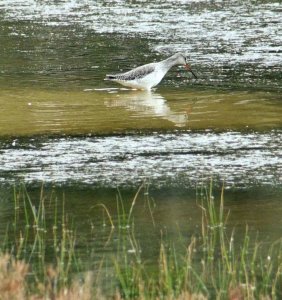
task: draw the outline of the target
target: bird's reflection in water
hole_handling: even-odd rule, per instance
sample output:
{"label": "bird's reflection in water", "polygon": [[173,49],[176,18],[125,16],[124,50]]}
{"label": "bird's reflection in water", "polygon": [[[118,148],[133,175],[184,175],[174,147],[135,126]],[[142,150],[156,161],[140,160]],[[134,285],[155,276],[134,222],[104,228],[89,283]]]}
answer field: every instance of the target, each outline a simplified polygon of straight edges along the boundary
{"label": "bird's reflection in water", "polygon": [[115,97],[106,100],[105,103],[108,107],[124,107],[129,110],[139,112],[144,116],[160,117],[174,123],[175,126],[181,127],[186,126],[188,120],[188,116],[186,112],[176,112],[172,111],[164,97],[159,94],[153,92],[147,91],[136,91],[120,94],[115,94]]}

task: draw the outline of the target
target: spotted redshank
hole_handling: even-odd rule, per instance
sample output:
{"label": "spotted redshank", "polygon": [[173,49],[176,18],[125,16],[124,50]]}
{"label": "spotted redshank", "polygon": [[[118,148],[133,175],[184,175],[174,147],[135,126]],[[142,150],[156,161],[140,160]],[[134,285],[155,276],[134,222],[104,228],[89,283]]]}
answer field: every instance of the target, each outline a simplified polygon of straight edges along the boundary
{"label": "spotted redshank", "polygon": [[184,65],[187,70],[192,73],[197,80],[197,76],[195,75],[187,61],[187,59],[182,53],[177,53],[172,56],[166,59],[159,62],[146,64],[133,69],[125,73],[118,74],[112,75],[106,75],[105,80],[108,80],[120,83],[122,85],[136,89],[149,90],[160,82],[165,75],[170,69],[172,67],[176,65]]}

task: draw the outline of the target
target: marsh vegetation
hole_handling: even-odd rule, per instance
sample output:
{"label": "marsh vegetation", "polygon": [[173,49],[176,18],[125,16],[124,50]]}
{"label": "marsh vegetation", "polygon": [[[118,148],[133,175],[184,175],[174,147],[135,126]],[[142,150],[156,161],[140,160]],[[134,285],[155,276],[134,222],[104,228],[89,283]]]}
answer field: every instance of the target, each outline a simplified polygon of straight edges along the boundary
{"label": "marsh vegetation", "polygon": [[[281,185],[281,133],[281,77],[282,73],[280,15],[280,1],[125,1],[27,1],[0,0],[0,250],[0,298],[63,299],[69,298],[168,299],[281,299],[281,230],[282,226]],[[193,79],[183,68],[174,67],[157,88],[150,93],[127,90],[103,80],[106,73],[123,72],[143,64],[163,59],[178,51],[186,53],[198,79]]]}
{"label": "marsh vegetation", "polygon": [[[58,199],[55,191],[47,197],[42,186],[39,201],[32,199],[23,185],[14,189],[14,218],[9,220],[6,225],[7,231],[6,238],[1,244],[1,294],[8,298],[21,299],[25,297],[65,299],[79,297],[83,299],[101,298],[132,299],[207,299],[211,298],[222,299],[236,299],[240,298],[253,299],[277,299],[281,297],[282,243],[281,239],[271,243],[265,243],[258,234],[255,239],[251,237],[247,225],[243,235],[237,236],[237,228],[228,226],[230,211],[224,207],[224,188],[216,199],[213,194],[212,187],[199,187],[195,196],[195,204],[201,216],[198,226],[198,230],[191,235],[184,234],[180,228],[172,240],[165,227],[156,223],[155,217],[159,209],[150,195],[148,185],[142,184],[131,202],[130,207],[126,207],[121,194],[117,192],[115,214],[109,210],[105,204],[100,203],[90,208],[100,221],[94,226],[89,226],[82,234],[91,236],[93,240],[103,230],[106,238],[103,245],[105,252],[109,244],[116,244],[110,256],[103,255],[95,261],[98,267],[94,270],[89,267],[93,265],[92,257],[82,259],[79,245],[83,238],[75,223],[65,210],[65,199]],[[136,202],[141,202],[145,213],[150,216],[151,224],[157,235],[159,253],[157,257],[145,258],[143,252],[146,247],[135,233],[141,230],[135,222]]]}

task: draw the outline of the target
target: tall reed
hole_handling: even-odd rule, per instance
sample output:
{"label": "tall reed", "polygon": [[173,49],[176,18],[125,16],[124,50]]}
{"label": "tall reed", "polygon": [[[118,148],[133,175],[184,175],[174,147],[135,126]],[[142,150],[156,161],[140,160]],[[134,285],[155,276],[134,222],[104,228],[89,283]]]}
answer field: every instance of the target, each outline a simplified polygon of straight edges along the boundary
{"label": "tall reed", "polygon": [[[0,274],[14,282],[17,271],[21,276],[18,282],[25,287],[17,289],[19,295],[36,295],[37,299],[44,298],[65,299],[63,295],[78,295],[77,290],[81,290],[81,299],[102,298],[113,296],[119,299],[275,299],[282,299],[282,240],[276,241],[267,249],[258,236],[252,240],[247,225],[243,237],[236,237],[236,228],[229,228],[228,221],[230,212],[224,206],[224,186],[218,199],[214,197],[212,183],[207,187],[200,187],[197,191],[196,202],[201,213],[200,232],[188,237],[180,233],[173,240],[166,236],[161,226],[154,217],[158,209],[150,195],[147,182],[141,185],[129,205],[125,201],[119,191],[116,199],[117,211],[116,216],[102,203],[92,206],[91,210],[95,210],[97,214],[106,213],[106,219],[100,227],[109,226],[109,235],[105,247],[112,241],[117,246],[110,260],[103,257],[94,278],[87,273],[87,269],[82,267],[76,246],[77,235],[76,226],[65,210],[65,199],[59,200],[55,193],[47,194],[42,186],[38,201],[34,201],[22,184],[14,190],[14,217],[0,246],[2,263]],[[145,246],[137,237],[140,230],[135,223],[135,210],[137,203],[143,201],[146,213],[150,215],[153,230],[159,231],[159,257],[152,263],[145,259],[142,252]],[[112,286],[110,294],[101,283],[110,277]],[[72,278],[80,272],[79,281]],[[11,271],[7,266],[13,266]],[[8,293],[13,293],[7,288]]]}

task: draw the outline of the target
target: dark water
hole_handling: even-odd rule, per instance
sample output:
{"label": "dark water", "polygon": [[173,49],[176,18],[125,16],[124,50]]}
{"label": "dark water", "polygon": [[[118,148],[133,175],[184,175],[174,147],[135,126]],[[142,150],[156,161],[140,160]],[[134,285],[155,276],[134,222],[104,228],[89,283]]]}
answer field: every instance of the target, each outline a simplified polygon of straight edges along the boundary
{"label": "dark water", "polygon": [[[184,234],[191,235],[200,229],[200,212],[196,204],[196,187],[202,185],[209,186],[211,177],[216,194],[224,183],[226,191],[226,205],[230,212],[230,229],[234,225],[241,234],[248,222],[252,236],[258,233],[267,242],[271,242],[281,237],[282,142],[281,136],[282,124],[281,86],[282,54],[281,6],[279,1],[234,2],[204,1],[132,1],[125,3],[121,1],[0,1],[0,183],[1,187],[0,210],[1,219],[0,230],[3,236],[14,211],[12,204],[12,186],[23,181],[36,203],[42,181],[48,194],[54,188],[60,199],[65,195],[67,212],[75,218],[80,234],[78,250],[86,257],[93,254],[93,263],[104,255],[110,255],[115,248],[114,241],[105,247],[109,232],[101,230],[95,237],[95,244],[89,234],[93,217],[88,208],[98,203],[105,203],[115,218],[117,186],[121,189],[125,203],[129,206],[139,185],[145,180],[150,183],[150,192],[157,206],[154,216],[158,229],[153,229],[150,215],[144,208],[144,202],[140,201],[135,212],[136,223],[144,230],[135,232],[144,255],[153,259],[159,255],[158,245],[150,242],[164,227],[172,238],[180,228]],[[141,64],[162,59],[177,51],[181,51],[188,55],[192,66],[199,79],[195,80],[180,67],[173,68],[157,88],[150,93],[130,91],[103,80],[106,73],[124,71]],[[103,218],[95,216],[99,229]]]}

